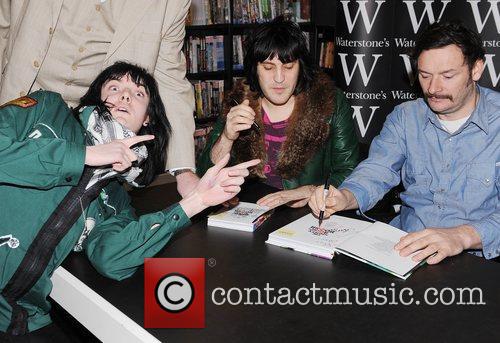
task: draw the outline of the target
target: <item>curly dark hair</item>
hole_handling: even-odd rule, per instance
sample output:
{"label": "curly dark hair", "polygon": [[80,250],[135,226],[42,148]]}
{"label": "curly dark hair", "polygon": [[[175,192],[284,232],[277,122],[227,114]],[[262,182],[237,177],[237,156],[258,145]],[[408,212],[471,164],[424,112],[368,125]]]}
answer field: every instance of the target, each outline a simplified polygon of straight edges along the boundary
{"label": "curly dark hair", "polygon": [[149,122],[147,126],[142,126],[137,135],[144,135],[151,134],[155,136],[154,140],[144,142],[148,152],[148,157],[141,166],[143,170],[136,182],[142,185],[147,185],[151,183],[157,175],[163,172],[165,167],[166,155],[167,148],[171,132],[171,127],[167,118],[165,108],[160,96],[157,83],[153,76],[145,69],[137,65],[129,63],[123,61],[119,61],[103,70],[90,85],[88,90],[80,99],[79,105],[73,111],[74,115],[78,118],[80,109],[86,106],[96,106],[99,111],[108,111],[106,104],[101,98],[101,90],[104,84],[110,80],[120,80],[124,75],[129,75],[131,79],[136,85],[144,87],[149,97],[149,103],[146,111],[149,117]]}

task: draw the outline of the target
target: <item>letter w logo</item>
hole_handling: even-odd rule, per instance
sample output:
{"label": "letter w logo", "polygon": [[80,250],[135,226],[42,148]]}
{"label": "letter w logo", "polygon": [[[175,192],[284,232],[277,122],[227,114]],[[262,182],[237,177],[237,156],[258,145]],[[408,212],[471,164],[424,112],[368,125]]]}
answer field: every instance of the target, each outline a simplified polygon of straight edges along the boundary
{"label": "letter w logo", "polygon": [[409,81],[411,86],[413,86],[415,81],[415,74],[412,67],[411,63],[410,58],[407,54],[399,54],[399,55],[403,60],[403,61]]}
{"label": "letter w logo", "polygon": [[355,119],[360,132],[362,138],[364,138],[370,125],[375,113],[380,106],[369,106],[369,108],[372,109],[367,122],[365,126],[361,110],[364,106],[351,106],[353,109],[353,119]]}
{"label": "letter w logo", "polygon": [[[424,0],[423,2],[425,7],[419,20],[417,17],[414,6],[415,1],[403,1],[407,6],[410,18],[413,28],[415,34],[417,33],[423,21],[423,18],[427,15],[430,25],[436,21],[432,7],[434,0]],[[442,0],[443,6],[437,20],[439,22],[441,18],[447,5],[452,0]]]}
{"label": "letter w logo", "polygon": [[495,65],[493,60],[493,56],[494,58],[496,56],[492,54],[485,54],[485,62],[486,68],[488,71],[491,79],[492,87],[496,87],[500,79],[500,71],[497,75],[495,68]]}
{"label": "letter w logo", "polygon": [[350,73],[349,71],[346,58],[347,54],[345,53],[339,53],[339,57],[340,57],[345,79],[348,87],[352,79],[356,70],[358,68],[365,87],[367,86],[369,82],[375,66],[382,54],[372,54],[374,61],[371,67],[369,74],[367,74],[363,58],[364,58],[365,54],[354,54],[356,61]]}
{"label": "letter w logo", "polygon": [[356,1],[358,4],[358,9],[353,20],[351,14],[348,7],[349,0],[342,0],[341,2],[343,6],[344,14],[346,21],[348,27],[349,33],[352,33],[354,26],[358,19],[360,12],[362,17],[362,18],[367,34],[369,34],[371,30],[379,11],[380,7],[386,0],[376,0],[377,7],[375,12],[371,20],[370,19],[367,10],[366,5],[369,1]]}
{"label": "letter w logo", "polygon": [[481,15],[479,11],[478,3],[482,0],[467,0],[471,7],[475,22],[479,33],[483,33],[482,32],[487,21],[491,14],[493,14],[494,20],[496,25],[497,33],[500,33],[500,16],[498,4],[500,0],[487,0],[490,4],[490,8],[488,12],[487,12],[485,16],[484,21],[481,20]]}

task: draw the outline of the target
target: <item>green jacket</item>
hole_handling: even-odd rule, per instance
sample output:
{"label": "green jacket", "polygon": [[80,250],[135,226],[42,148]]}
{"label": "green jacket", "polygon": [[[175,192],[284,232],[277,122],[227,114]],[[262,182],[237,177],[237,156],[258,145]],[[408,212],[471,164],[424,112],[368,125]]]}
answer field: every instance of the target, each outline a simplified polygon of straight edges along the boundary
{"label": "green jacket", "polygon": [[[0,231],[0,291],[4,288],[15,271],[40,228],[72,186],[77,184],[82,173],[85,159],[84,129],[74,117],[60,96],[51,92],[39,91],[0,107],[0,216],[1,220]],[[163,211],[142,216],[138,219],[135,215],[127,193],[117,181],[111,181],[101,192],[100,196],[92,202],[57,247],[45,272],[34,286],[18,303],[28,311],[28,330],[32,331],[50,323],[49,311],[50,305],[46,299],[52,288],[50,278],[53,272],[71,251],[82,234],[85,219],[89,222],[95,221],[95,225],[83,244],[84,251],[96,269],[105,276],[118,280],[131,276],[142,263],[145,257],[151,257],[164,247],[173,234],[189,223],[189,219],[178,203]],[[0,295],[0,330],[5,332],[11,320],[11,308]],[[13,243],[17,238],[19,245],[8,244],[10,238]],[[81,121],[86,123],[88,116]]]}
{"label": "green jacket", "polygon": [[[330,176],[330,183],[337,187],[352,171],[359,161],[358,141],[354,128],[352,116],[352,109],[348,103],[342,91],[336,88],[328,77],[321,75],[308,92],[297,95],[293,112],[289,120],[289,126],[287,130],[287,138],[282,147],[278,164],[282,167],[283,189],[291,189],[306,185],[319,185],[324,183],[326,177]],[[264,147],[261,112],[257,94],[250,91],[247,86],[240,83],[227,95],[224,114],[218,118],[207,140],[206,145],[197,162],[197,173],[202,176],[213,164],[210,156],[212,148],[224,130],[226,113],[236,100],[239,104],[245,99],[250,99],[250,105],[257,115],[255,120],[261,126],[261,133],[252,130],[246,135],[242,135],[234,142],[231,154],[231,165],[254,158],[259,158],[264,161],[253,171],[258,177],[263,177],[263,166],[267,158]]]}

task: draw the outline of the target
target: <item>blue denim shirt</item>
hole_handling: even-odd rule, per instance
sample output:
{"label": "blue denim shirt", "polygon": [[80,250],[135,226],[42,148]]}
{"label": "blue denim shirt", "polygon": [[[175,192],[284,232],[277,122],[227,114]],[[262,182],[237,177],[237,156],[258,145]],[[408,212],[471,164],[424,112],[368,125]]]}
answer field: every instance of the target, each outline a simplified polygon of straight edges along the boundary
{"label": "blue denim shirt", "polygon": [[370,209],[382,198],[385,193],[402,181],[405,189],[401,195],[402,205],[400,215],[390,223],[408,232],[418,231],[429,227],[444,228],[467,224],[473,226],[481,236],[484,256],[489,259],[500,255],[500,116],[500,93],[486,88],[478,87],[480,94],[478,103],[471,116],[457,132],[450,134],[443,129],[435,113],[432,112],[423,99],[419,99],[401,104],[388,116],[381,132],[373,141],[370,148],[369,155],[338,188],[347,189],[353,193],[362,211]]}

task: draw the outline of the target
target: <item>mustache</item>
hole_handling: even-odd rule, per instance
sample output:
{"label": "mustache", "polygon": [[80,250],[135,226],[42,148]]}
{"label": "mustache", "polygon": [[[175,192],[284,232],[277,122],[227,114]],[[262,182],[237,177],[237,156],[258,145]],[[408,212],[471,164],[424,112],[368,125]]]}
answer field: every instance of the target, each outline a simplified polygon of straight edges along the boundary
{"label": "mustache", "polygon": [[447,99],[451,101],[453,101],[453,99],[452,95],[446,94],[432,94],[425,92],[424,95],[426,99],[433,97],[431,98],[442,99]]}

